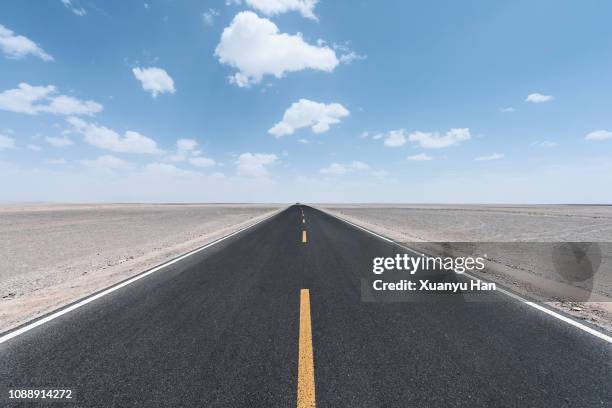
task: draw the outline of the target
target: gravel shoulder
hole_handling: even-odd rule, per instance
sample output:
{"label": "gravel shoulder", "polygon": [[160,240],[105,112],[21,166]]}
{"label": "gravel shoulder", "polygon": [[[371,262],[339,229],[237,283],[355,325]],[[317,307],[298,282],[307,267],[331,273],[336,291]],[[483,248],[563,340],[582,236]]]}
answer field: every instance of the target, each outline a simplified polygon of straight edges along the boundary
{"label": "gravel shoulder", "polygon": [[[449,243],[454,249],[467,246],[472,253],[481,254],[486,253],[488,258],[487,267],[479,276],[508,288],[529,298],[546,304],[612,333],[612,206],[583,206],[579,205],[533,206],[443,205],[419,205],[327,204],[316,206],[331,214],[371,230],[415,249],[434,255],[441,255],[435,243]],[[597,248],[601,253],[601,261],[593,278],[587,281],[569,285],[560,278],[550,254],[559,243],[573,243],[577,242],[597,243]],[[566,299],[542,296],[543,288],[571,292],[572,296]]]}
{"label": "gravel shoulder", "polygon": [[148,269],[167,260],[213,241],[236,230],[254,223],[281,209],[282,205],[265,205],[129,204],[71,205],[0,205],[0,333],[33,318]]}

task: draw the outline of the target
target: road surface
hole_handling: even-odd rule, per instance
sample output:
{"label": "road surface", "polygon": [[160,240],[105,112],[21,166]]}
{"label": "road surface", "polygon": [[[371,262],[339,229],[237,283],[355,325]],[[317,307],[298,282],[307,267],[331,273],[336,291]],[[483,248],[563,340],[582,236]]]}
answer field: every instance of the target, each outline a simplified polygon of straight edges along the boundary
{"label": "road surface", "polygon": [[0,383],[13,388],[73,388],[76,406],[125,407],[177,406],[222,407],[352,407],[612,407],[612,345],[516,300],[492,302],[426,302],[361,302],[360,276],[371,266],[373,257],[398,254],[398,247],[311,207],[295,205],[257,225],[0,344]]}

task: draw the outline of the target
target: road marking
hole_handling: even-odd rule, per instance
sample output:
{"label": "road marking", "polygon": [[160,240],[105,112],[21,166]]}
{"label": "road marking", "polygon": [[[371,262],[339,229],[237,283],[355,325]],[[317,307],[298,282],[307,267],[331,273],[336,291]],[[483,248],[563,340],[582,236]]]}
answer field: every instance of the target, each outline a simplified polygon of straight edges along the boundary
{"label": "road marking", "polygon": [[[516,294],[498,287],[496,287],[496,290],[501,293],[514,299],[522,302],[529,306],[541,311],[553,317],[573,326],[590,334],[612,344],[612,337],[585,325],[573,319],[556,312],[535,302],[527,300]],[[473,276],[469,274],[465,273],[463,275],[473,280],[479,281],[484,280]]]}
{"label": "road marking", "polygon": [[304,224],[305,224],[305,220],[303,217],[302,222]]}
{"label": "road marking", "polygon": [[[612,344],[612,337],[605,334],[597,330],[583,324],[571,318],[530,300],[526,299],[519,295],[501,288],[496,285],[496,291],[521,302],[529,306],[547,314],[552,317],[562,321],[574,327]],[[319,209],[322,212],[330,216],[377,237],[388,242],[396,245],[417,255],[422,254],[415,250],[374,232],[366,228],[360,226],[350,221],[338,217],[323,210]],[[475,277],[467,273],[463,273],[462,275],[472,280],[488,282],[487,280]]]}
{"label": "road marking", "polygon": [[307,243],[307,232],[308,231],[304,230],[302,232],[302,243]]}
{"label": "road marking", "polygon": [[297,404],[297,408],[314,408],[316,405],[315,391],[314,372],[311,317],[310,308],[310,298],[308,289],[301,289],[300,294],[300,314],[299,337],[298,375]]}
{"label": "road marking", "polygon": [[89,296],[75,303],[50,314],[44,317],[26,324],[26,325],[0,336],[0,344],[20,335],[72,311],[128,285],[129,285],[166,267],[176,263],[190,256],[200,252],[231,237],[236,235],[261,223],[271,218],[286,209],[282,209],[248,226],[242,228],[214,241],[171,260],[167,262],[126,280],[118,283],[102,291]]}

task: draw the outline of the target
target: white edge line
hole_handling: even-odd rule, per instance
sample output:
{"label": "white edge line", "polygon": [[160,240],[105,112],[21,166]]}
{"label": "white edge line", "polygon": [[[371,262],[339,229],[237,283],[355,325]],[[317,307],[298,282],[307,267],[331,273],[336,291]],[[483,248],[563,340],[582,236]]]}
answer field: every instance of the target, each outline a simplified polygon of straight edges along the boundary
{"label": "white edge line", "polygon": [[[586,332],[607,342],[612,344],[612,337],[561,314],[509,291],[499,288],[496,286],[496,291],[536,309]],[[388,242],[392,243],[415,254],[420,254],[418,251],[403,245],[397,242],[351,222],[342,218],[336,216],[324,210],[320,209],[319,210],[335,218],[351,225]],[[459,275],[481,282],[481,279],[465,273],[459,274]]]}
{"label": "white edge line", "polygon": [[124,287],[156,272],[182,260],[190,256],[200,252],[233,236],[251,228],[273,217],[286,209],[286,207],[252,224],[242,228],[203,246],[195,249],[180,256],[120,283],[114,285],[100,292],[62,309],[37,320],[20,328],[8,333],[0,338],[0,344],[20,335],[85,305],[106,295]]}

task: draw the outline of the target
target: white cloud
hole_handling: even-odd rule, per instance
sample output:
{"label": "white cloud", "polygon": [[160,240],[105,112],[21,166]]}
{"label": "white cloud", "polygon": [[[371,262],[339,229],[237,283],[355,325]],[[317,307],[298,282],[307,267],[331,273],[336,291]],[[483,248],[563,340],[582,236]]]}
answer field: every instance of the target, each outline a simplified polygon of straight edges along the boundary
{"label": "white cloud", "polygon": [[403,146],[406,142],[406,131],[403,129],[399,129],[397,130],[393,130],[388,133],[384,141],[384,146],[391,147],[398,147]]}
{"label": "white cloud", "polygon": [[[257,10],[266,15],[271,16],[291,11],[298,11],[303,17],[315,20],[319,20],[314,13],[314,9],[319,0],[245,0],[245,3],[250,7]],[[229,3],[226,0],[226,4],[231,4],[231,3],[240,4],[240,0],[230,0]]]}
{"label": "white cloud", "polygon": [[340,104],[336,103],[328,104],[316,102],[305,99],[301,99],[293,104],[285,111],[282,121],[274,125],[268,132],[277,137],[293,134],[296,129],[306,127],[310,127],[314,133],[320,133],[327,132],[332,124],[338,124],[342,118],[350,115],[350,112]]}
{"label": "white cloud", "polygon": [[[417,131],[409,134],[405,129],[400,129],[392,130],[386,133],[372,132],[363,132],[360,137],[365,139],[370,138],[374,140],[384,139],[384,146],[391,147],[400,147],[405,145],[408,141],[413,142],[424,148],[443,148],[459,144],[460,142],[471,139],[470,129],[466,128],[453,128],[442,135],[436,132],[423,132]],[[422,155],[417,155],[416,158]]]}
{"label": "white cloud", "polygon": [[550,95],[545,95],[538,93],[531,93],[533,94],[529,94],[525,100],[525,102],[540,103],[546,102],[554,100],[554,97]]}
{"label": "white cloud", "polygon": [[308,144],[309,142],[308,140],[304,139],[298,139],[298,142],[302,144]]}
{"label": "white cloud", "polygon": [[84,166],[95,171],[105,173],[114,173],[115,171],[130,170],[134,168],[133,164],[125,160],[116,157],[111,155],[103,155],[94,160],[82,160],[80,163]]}
{"label": "white cloud", "polygon": [[[359,54],[349,48],[349,42],[339,43],[341,44],[335,43],[333,45],[333,49],[339,53],[340,55],[339,59],[340,63],[346,64],[350,64],[354,61],[363,60],[368,56]],[[317,44],[320,46],[326,44],[325,40],[320,39]]]}
{"label": "white cloud", "polygon": [[20,59],[30,54],[38,57],[45,61],[53,61],[53,57],[47,53],[35,43],[26,37],[21,35],[17,35],[12,31],[6,27],[0,24],[0,48],[5,56],[12,59]]}
{"label": "white cloud", "polygon": [[164,160],[172,162],[188,162],[192,165],[198,167],[209,167],[217,164],[214,160],[203,156],[201,151],[197,149],[198,145],[197,141],[193,139],[179,139],[176,143],[177,149],[175,153],[166,157]]}
{"label": "white cloud", "polygon": [[496,153],[494,154],[493,154],[485,156],[480,156],[475,158],[474,160],[477,161],[487,161],[498,160],[504,158],[504,154]]}
{"label": "white cloud", "polygon": [[238,158],[237,163],[237,172],[239,176],[248,177],[263,178],[269,175],[268,167],[276,162],[278,158],[275,154],[251,153],[243,153]]}
{"label": "white cloud", "polygon": [[202,19],[204,23],[210,26],[214,25],[215,18],[219,16],[220,14],[217,10],[210,8],[209,9],[209,10],[203,13],[202,14]]}
{"label": "white cloud", "polygon": [[45,137],[46,142],[53,146],[58,147],[65,147],[73,145],[73,144],[72,140],[64,136],[62,137]]}
{"label": "white cloud", "polygon": [[412,155],[407,157],[407,160],[416,161],[429,161],[434,159],[430,156],[424,153],[419,153],[421,154]]}
{"label": "white cloud", "polygon": [[41,149],[41,147],[37,145],[33,144],[29,144],[25,147],[29,150],[36,151],[40,151]]}
{"label": "white cloud", "polygon": [[100,148],[123,153],[150,154],[157,154],[162,153],[155,141],[134,131],[126,131],[123,137],[113,130],[105,127],[86,122],[81,119],[75,117],[71,117],[66,120],[73,126],[75,131],[83,135],[86,142],[92,145]]}
{"label": "white cloud", "polygon": [[542,141],[536,141],[532,143],[531,142],[531,146],[546,148],[552,148],[557,146],[559,144],[557,143],[552,141],[544,140]]}
{"label": "white cloud", "polygon": [[[77,5],[76,4],[76,0],[61,0],[63,5],[69,10],[78,16],[84,16],[87,14],[85,9]],[[75,1],[75,3],[72,2]]]}
{"label": "white cloud", "polygon": [[349,64],[353,62],[353,61],[357,61],[366,59],[366,55],[357,54],[357,53],[353,51],[349,51],[349,52],[340,55],[339,62],[345,64]]}
{"label": "white cloud", "polygon": [[499,111],[503,113],[512,113],[516,111],[516,109],[512,107],[507,107],[503,108],[500,108]]}
{"label": "white cloud", "polygon": [[56,95],[57,92],[55,86],[51,85],[45,86],[32,86],[26,83],[20,83],[17,88],[6,90],[0,93],[0,110],[4,110],[16,113],[32,114],[33,115],[43,112],[64,115],[92,115],[99,112],[103,109],[102,105],[94,101],[89,100],[83,101],[67,95]]}
{"label": "white cloud", "polygon": [[612,139],[612,133],[611,131],[603,130],[599,130],[588,133],[585,137],[586,140],[607,140]]}
{"label": "white cloud", "polygon": [[54,114],[71,115],[91,115],[100,112],[103,106],[93,101],[82,101],[73,97],[65,95],[59,95],[59,96],[51,98],[51,102],[46,111]]}
{"label": "white cloud", "polygon": [[[363,139],[367,139],[369,138],[373,140],[377,140],[381,139],[385,137],[385,134],[378,132],[366,131],[361,133],[360,138]],[[405,131],[403,130],[395,130],[397,131],[392,131],[389,133],[394,132],[398,132],[401,134]],[[397,139],[397,141],[401,140],[401,137],[400,139],[397,135],[393,137],[393,139]],[[393,141],[390,142],[393,143]]]}
{"label": "white cloud", "polygon": [[193,151],[197,148],[198,144],[197,140],[191,139],[180,139],[176,141],[177,150],[180,152],[189,152]]}
{"label": "white cloud", "polygon": [[248,11],[237,13],[229,26],[224,29],[215,53],[221,63],[235,68],[239,71],[230,77],[230,82],[242,87],[247,87],[262,80],[264,75],[273,75],[277,78],[283,77],[286,72],[293,72],[308,69],[312,69],[330,72],[340,63],[334,51],[328,47],[320,47],[306,43],[300,34],[294,35],[279,32],[278,27],[270,20],[258,17],[255,13]]}
{"label": "white cloud", "polygon": [[34,102],[47,99],[49,95],[55,91],[55,87],[51,85],[43,87],[44,86],[32,86],[26,83],[20,83],[17,88],[6,90],[0,93],[0,109],[17,113],[36,114],[41,110],[41,107],[49,105],[34,105]]}
{"label": "white cloud", "polygon": [[409,141],[417,143],[423,148],[444,148],[459,144],[461,142],[471,139],[470,129],[466,128],[454,128],[447,131],[445,135],[441,135],[437,133],[419,132],[421,131],[414,132],[409,135]]}
{"label": "white cloud", "polygon": [[337,163],[332,163],[327,167],[320,170],[320,172],[324,174],[341,175],[346,173],[349,171],[347,167],[343,164]]}
{"label": "white cloud", "polygon": [[174,82],[173,80],[164,69],[153,67],[143,68],[137,67],[132,69],[134,75],[141,83],[144,90],[151,93],[154,98],[163,93],[169,93],[174,94],[175,92]]}
{"label": "white cloud", "polygon": [[14,138],[4,135],[0,134],[0,150],[7,149],[12,149],[16,147]]}
{"label": "white cloud", "polygon": [[[335,163],[330,164],[329,166],[320,170],[320,172],[324,174],[335,175],[342,175],[354,171],[368,171],[372,168],[366,163],[359,161],[353,161],[347,164]],[[376,171],[372,173],[381,173]]]}

